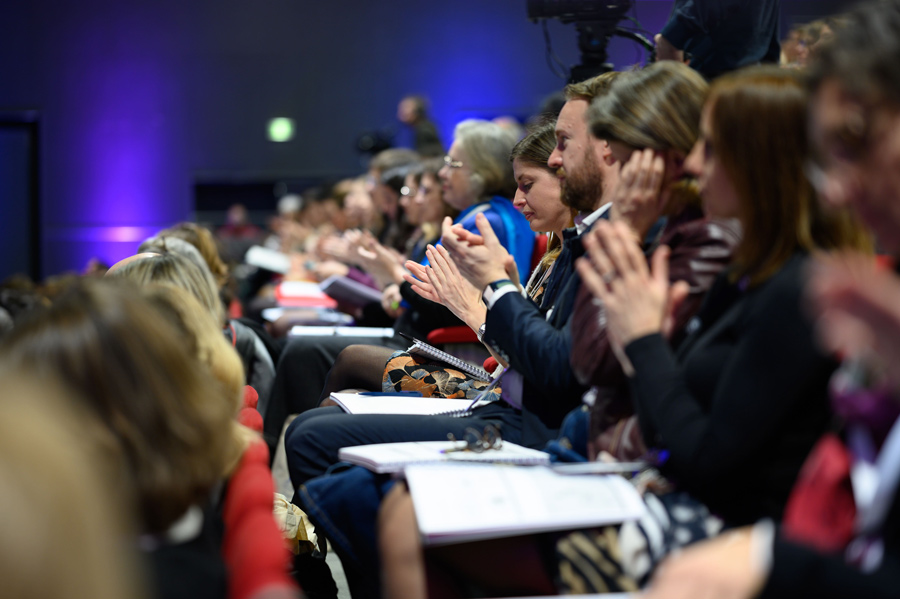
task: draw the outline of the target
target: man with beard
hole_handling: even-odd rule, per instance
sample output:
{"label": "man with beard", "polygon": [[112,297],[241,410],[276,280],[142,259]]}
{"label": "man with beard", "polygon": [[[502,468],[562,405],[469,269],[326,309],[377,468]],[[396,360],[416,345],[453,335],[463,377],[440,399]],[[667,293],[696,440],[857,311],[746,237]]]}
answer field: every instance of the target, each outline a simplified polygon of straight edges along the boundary
{"label": "man with beard", "polygon": [[548,161],[548,166],[556,169],[562,186],[562,199],[564,203],[578,212],[576,223],[579,234],[609,210],[610,203],[602,199],[611,197],[608,192],[617,182],[619,165],[614,159],[607,142],[591,136],[585,116],[593,99],[606,91],[618,73],[612,72],[598,76],[583,82],[568,85],[565,89],[566,102],[559,115],[556,125],[557,146]]}
{"label": "man with beard", "polygon": [[[577,211],[576,226],[563,232],[562,250],[554,263],[540,306],[522,296],[504,271],[501,255],[469,232],[458,231],[458,237],[445,230],[443,243],[471,284],[483,290],[483,299],[488,309],[486,321],[481,330],[484,341],[512,366],[503,381],[503,399],[522,408],[522,443],[537,446],[556,436],[563,417],[579,406],[585,388],[575,379],[569,360],[572,346],[571,317],[575,300],[581,281],[574,269],[575,260],[584,253],[580,238],[600,218],[609,218],[610,200],[618,181],[619,167],[607,142],[592,136],[586,118],[591,101],[606,93],[619,73],[609,72],[583,82],[568,85],[565,90],[567,101],[560,113],[556,126],[557,144],[548,161],[548,166],[556,169],[562,188],[562,202]],[[490,241],[492,234],[487,224],[485,242]]]}

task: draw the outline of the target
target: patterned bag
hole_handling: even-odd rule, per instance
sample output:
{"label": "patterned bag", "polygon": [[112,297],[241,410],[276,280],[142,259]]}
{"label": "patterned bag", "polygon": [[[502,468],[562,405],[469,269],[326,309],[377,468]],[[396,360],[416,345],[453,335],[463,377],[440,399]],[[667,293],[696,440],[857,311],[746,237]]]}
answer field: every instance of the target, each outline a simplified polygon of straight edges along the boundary
{"label": "patterned bag", "polygon": [[[491,382],[485,382],[474,379],[442,362],[432,361],[401,350],[391,355],[384,370],[382,388],[383,392],[408,391],[421,392],[424,397],[434,397],[456,399],[473,399]],[[487,399],[500,399],[501,388],[497,386],[491,392],[493,396]]]}

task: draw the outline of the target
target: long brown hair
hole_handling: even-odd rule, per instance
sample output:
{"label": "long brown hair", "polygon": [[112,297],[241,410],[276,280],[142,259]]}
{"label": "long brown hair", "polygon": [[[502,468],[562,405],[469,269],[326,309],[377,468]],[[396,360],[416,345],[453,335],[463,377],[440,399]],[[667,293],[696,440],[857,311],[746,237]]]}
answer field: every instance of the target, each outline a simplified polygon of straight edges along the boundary
{"label": "long brown hair", "polygon": [[712,86],[707,104],[710,108],[711,142],[738,195],[743,238],[735,253],[734,280],[748,275],[752,286],[774,275],[797,250],[829,249],[847,247],[871,251],[871,240],[857,220],[846,210],[825,210],[818,200],[804,170],[809,151],[807,132],[807,95],[799,79],[793,71],[771,67],[754,67],[721,77]]}
{"label": "long brown hair", "polygon": [[210,394],[218,393],[219,385],[208,369],[186,350],[179,332],[128,282],[115,279],[83,280],[71,287],[53,306],[21,323],[4,340],[0,361],[9,368],[25,368],[55,377],[78,393],[88,408],[113,434],[127,467],[128,485],[137,499],[143,532],[158,533],[168,529],[191,505],[204,503],[214,485],[220,480],[234,454],[234,437],[230,434],[235,405],[210,400]]}

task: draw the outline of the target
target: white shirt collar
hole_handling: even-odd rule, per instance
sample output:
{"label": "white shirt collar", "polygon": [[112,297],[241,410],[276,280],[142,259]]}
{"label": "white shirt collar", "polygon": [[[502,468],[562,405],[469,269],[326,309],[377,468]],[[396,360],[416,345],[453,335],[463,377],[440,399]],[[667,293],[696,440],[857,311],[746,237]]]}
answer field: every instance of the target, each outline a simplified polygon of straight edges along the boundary
{"label": "white shirt collar", "polygon": [[580,235],[595,222],[605,214],[610,208],[612,204],[610,202],[603,205],[595,211],[582,217],[582,213],[575,217],[575,225],[577,233]]}

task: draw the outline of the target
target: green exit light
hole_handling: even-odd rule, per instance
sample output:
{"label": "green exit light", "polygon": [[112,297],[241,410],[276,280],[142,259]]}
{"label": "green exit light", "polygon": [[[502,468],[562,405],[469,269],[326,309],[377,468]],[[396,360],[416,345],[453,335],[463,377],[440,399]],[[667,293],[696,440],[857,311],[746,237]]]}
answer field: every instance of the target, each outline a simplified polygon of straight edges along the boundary
{"label": "green exit light", "polygon": [[294,123],[292,119],[288,118],[274,118],[269,121],[268,128],[268,135],[270,140],[274,142],[286,142],[292,139],[294,134]]}

